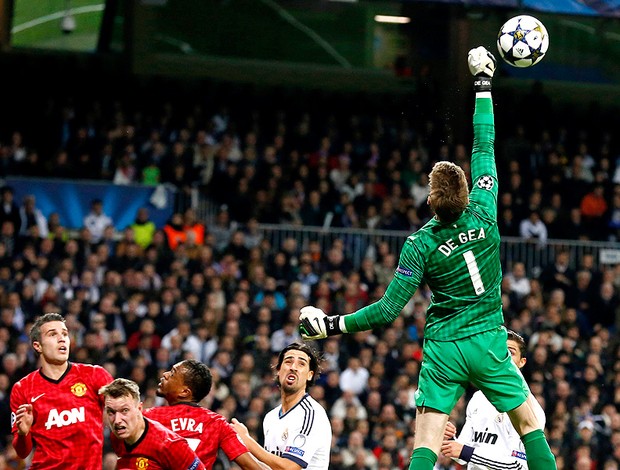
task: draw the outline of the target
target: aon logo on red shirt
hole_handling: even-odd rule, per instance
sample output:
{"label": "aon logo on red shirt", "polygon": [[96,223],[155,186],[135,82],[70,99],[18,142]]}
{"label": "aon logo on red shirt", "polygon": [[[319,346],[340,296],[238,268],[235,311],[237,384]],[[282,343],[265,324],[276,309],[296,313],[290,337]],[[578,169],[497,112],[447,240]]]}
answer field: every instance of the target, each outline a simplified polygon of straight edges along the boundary
{"label": "aon logo on red shirt", "polygon": [[52,426],[61,427],[71,425],[80,422],[85,422],[85,411],[83,406],[79,408],[73,408],[70,410],[63,410],[59,411],[55,408],[50,410],[45,426],[48,431]]}

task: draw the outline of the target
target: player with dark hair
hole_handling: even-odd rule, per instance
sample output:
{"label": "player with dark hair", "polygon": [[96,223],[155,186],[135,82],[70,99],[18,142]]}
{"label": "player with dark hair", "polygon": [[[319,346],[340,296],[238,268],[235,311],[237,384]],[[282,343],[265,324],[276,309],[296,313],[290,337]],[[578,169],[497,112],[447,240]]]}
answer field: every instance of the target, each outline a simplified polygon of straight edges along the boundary
{"label": "player with dark hair", "polygon": [[329,466],[332,430],[330,422],[323,407],[306,392],[314,383],[319,374],[319,361],[315,351],[306,344],[297,342],[289,345],[280,352],[276,366],[276,382],[280,389],[282,403],[267,413],[263,422],[265,441],[263,449],[250,435],[246,427],[234,418],[233,426],[254,456],[269,467],[288,470],[298,470],[302,468],[312,470],[327,470]]}
{"label": "player with dark hair", "polygon": [[[528,468],[525,449],[516,430],[512,425],[506,413],[499,413],[482,392],[476,391],[467,405],[465,424],[456,440],[449,438],[455,434],[456,429],[451,422],[446,429],[447,438],[442,445],[441,452],[467,466],[468,470],[483,470],[491,468],[508,468],[516,470],[527,470]],[[518,334],[508,329],[507,336],[507,346],[513,361],[518,368],[522,369],[527,362],[526,355],[527,350],[525,340]],[[538,402],[533,401],[534,409],[542,429],[544,428],[546,419],[544,411]]]}
{"label": "player with dark hair", "polygon": [[13,444],[19,458],[26,459],[34,448],[31,469],[100,469],[102,464],[103,438],[102,413],[103,401],[97,393],[100,387],[112,381],[111,375],[100,366],[69,362],[70,346],[70,336],[63,317],[57,313],[48,313],[35,320],[30,332],[32,347],[39,356],[41,367],[20,380],[13,386],[10,397]]}
{"label": "player with dark hair", "polygon": [[104,412],[112,432],[111,439],[113,448],[118,457],[117,470],[133,470],[137,469],[160,470],[202,470],[206,468],[184,438],[171,431],[158,422],[144,417],[142,413],[142,404],[140,400],[140,391],[136,382],[130,380],[119,378],[99,390],[99,394],[105,398]]}
{"label": "player with dark hair", "polygon": [[156,407],[144,411],[144,416],[157,421],[186,439],[190,446],[196,453],[206,468],[212,468],[216,460],[218,449],[221,448],[229,459],[233,461],[243,469],[251,469],[258,470],[263,468],[260,463],[255,460],[232,427],[224,417],[208,409],[202,407],[198,404],[210,393],[212,382],[212,376],[208,367],[199,361],[188,359],[175,364],[170,370],[164,373],[159,383],[157,394],[165,398],[169,406]]}
{"label": "player with dark hair", "polygon": [[483,46],[468,53],[468,67],[474,76],[475,108],[473,119],[474,138],[471,163],[472,189],[468,194],[465,173],[459,166],[447,161],[436,162],[430,174],[428,204],[435,213],[434,217],[418,231],[408,236],[402,248],[398,266],[382,298],[376,302],[348,315],[327,316],[322,310],[312,306],[303,307],[300,312],[301,332],[305,339],[320,339],[332,335],[362,331],[381,327],[394,321],[424,280],[433,293],[426,317],[422,363],[416,397],[417,408],[415,442],[410,469],[429,470],[433,468],[441,447],[449,414],[469,383],[478,387],[500,412],[507,412],[524,443],[532,470],[551,470],[556,468],[555,461],[535,413],[532,396],[522,376],[507,352],[500,290],[502,278],[499,249],[500,237],[497,222],[498,180],[493,148],[495,132],[491,89],[496,60]]}

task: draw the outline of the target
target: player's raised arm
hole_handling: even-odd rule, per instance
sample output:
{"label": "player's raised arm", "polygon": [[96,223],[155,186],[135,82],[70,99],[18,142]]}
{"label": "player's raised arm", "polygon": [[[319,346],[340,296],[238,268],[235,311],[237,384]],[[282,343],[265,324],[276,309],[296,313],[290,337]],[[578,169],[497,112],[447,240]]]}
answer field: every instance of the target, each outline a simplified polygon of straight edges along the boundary
{"label": "player's raised arm", "polygon": [[498,187],[497,174],[494,151],[495,129],[494,125],[493,104],[491,96],[492,80],[494,74],[496,63],[494,56],[481,46],[471,50],[468,55],[468,67],[474,78],[474,90],[476,94],[475,111],[473,119],[474,131],[474,138],[472,151],[471,170],[472,182],[471,201],[486,208],[492,218],[496,218],[496,214]]}

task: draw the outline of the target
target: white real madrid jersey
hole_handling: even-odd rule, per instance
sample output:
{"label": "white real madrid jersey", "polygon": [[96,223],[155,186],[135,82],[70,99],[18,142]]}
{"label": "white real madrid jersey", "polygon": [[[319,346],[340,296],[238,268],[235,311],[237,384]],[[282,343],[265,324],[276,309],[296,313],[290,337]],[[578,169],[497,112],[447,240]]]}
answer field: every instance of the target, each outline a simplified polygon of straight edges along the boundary
{"label": "white real madrid jersey", "polygon": [[327,470],[329,465],[332,434],[330,422],[324,408],[307,393],[298,403],[284,415],[281,406],[276,407],[265,416],[263,427],[265,439],[264,448],[271,453],[293,461],[305,469],[314,470]]}
{"label": "white real madrid jersey", "polygon": [[[528,470],[525,449],[519,435],[513,426],[507,414],[498,412],[481,391],[477,391],[472,397],[467,407],[466,414],[466,422],[457,439],[458,442],[474,447],[474,452],[467,466],[467,470],[488,470],[503,469]],[[545,413],[538,401],[534,399],[535,413],[543,430],[546,422]]]}

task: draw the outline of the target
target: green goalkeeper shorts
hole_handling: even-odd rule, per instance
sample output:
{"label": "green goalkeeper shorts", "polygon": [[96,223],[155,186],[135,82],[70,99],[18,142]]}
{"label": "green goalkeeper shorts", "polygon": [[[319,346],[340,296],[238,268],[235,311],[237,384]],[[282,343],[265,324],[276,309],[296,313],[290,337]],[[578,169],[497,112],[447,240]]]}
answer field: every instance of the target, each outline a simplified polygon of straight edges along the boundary
{"label": "green goalkeeper shorts", "polygon": [[421,407],[429,407],[449,415],[469,383],[480,389],[498,411],[505,412],[516,408],[526,401],[529,394],[529,389],[519,369],[513,362],[507,347],[507,333],[504,327],[491,330],[454,341],[441,341],[425,340],[423,350],[423,358],[416,395],[416,406]]}

